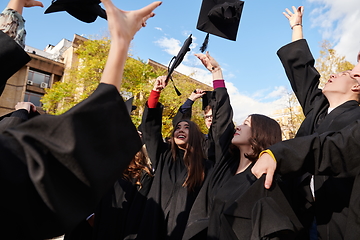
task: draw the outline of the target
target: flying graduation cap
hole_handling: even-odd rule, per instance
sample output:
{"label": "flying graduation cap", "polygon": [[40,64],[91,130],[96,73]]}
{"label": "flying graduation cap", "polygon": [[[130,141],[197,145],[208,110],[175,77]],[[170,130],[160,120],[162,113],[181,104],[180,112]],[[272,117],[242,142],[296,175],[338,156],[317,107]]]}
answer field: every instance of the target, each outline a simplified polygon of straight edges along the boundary
{"label": "flying graduation cap", "polygon": [[174,86],[176,92],[179,97],[181,94],[175,85],[171,75],[177,66],[179,66],[187,52],[191,50],[190,49],[189,47],[192,42],[192,34],[190,34],[190,35],[185,41],[183,45],[177,55],[172,58],[169,64],[168,70],[168,74],[166,80],[167,83],[169,80],[169,78],[172,82]]}
{"label": "flying graduation cap", "polygon": [[234,0],[203,0],[198,20],[197,27],[198,30],[208,33],[202,46],[199,51],[204,52],[206,49],[209,37],[209,33],[226,39],[236,41],[237,34],[244,3],[244,1]]}
{"label": "flying graduation cap", "polygon": [[52,0],[52,4],[46,9],[45,14],[50,13],[62,11],[66,11],[67,12],[71,15],[79,20],[87,23],[91,23],[95,21],[96,20],[98,16],[102,18],[107,19],[106,13],[104,9],[100,7],[100,0]]}

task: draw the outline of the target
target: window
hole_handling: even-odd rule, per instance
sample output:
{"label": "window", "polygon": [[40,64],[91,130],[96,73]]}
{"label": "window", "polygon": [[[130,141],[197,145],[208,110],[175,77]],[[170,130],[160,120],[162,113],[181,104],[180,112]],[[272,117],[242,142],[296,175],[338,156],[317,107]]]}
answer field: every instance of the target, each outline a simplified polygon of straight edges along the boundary
{"label": "window", "polygon": [[39,86],[43,83],[47,83],[46,84],[48,87],[50,83],[50,78],[51,78],[50,74],[47,74],[43,73],[30,69],[28,73],[28,81],[32,81],[32,83],[38,86]]}
{"label": "window", "polygon": [[24,101],[27,102],[32,102],[35,106],[40,107],[42,106],[42,102],[41,104],[40,100],[42,96],[43,95],[31,92],[26,91],[25,94]]}

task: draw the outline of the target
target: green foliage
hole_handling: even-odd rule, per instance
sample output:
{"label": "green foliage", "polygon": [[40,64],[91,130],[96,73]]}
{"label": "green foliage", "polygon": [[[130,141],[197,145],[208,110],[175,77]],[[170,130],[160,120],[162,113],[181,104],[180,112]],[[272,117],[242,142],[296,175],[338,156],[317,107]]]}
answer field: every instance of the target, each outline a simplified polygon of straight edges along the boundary
{"label": "green foliage", "polygon": [[110,46],[110,41],[106,38],[98,40],[91,40],[83,42],[75,51],[75,53],[79,60],[79,63],[67,71],[63,81],[55,83],[51,88],[46,90],[46,93],[41,100],[42,101],[44,110],[51,114],[56,114],[54,115],[62,114],[75,105],[85,99],[95,90],[99,83],[106,61]]}
{"label": "green foliage", "polygon": [[[61,82],[56,82],[50,89],[46,89],[46,93],[42,99],[43,109],[50,114],[59,114],[63,113],[78,103],[85,99],[95,90],[99,83],[106,61],[110,46],[110,41],[107,37],[99,40],[88,40],[82,43],[75,51],[78,61],[71,69],[67,69]],[[137,127],[140,124],[143,110],[150,92],[153,87],[154,80],[159,76],[166,74],[166,69],[159,68],[155,68],[139,59],[129,57],[126,62],[124,70],[122,86],[122,95],[125,100],[133,96],[134,98],[133,105],[137,106],[136,110],[132,112],[132,120]],[[160,102],[164,105],[163,124],[163,137],[169,136],[172,129],[172,119],[175,115],[178,109],[185,101],[194,89],[212,90],[212,88],[194,81],[189,77],[179,74],[173,74],[173,78],[178,89],[182,92],[182,96],[177,96],[170,81],[167,88],[162,91]],[[201,99],[193,104],[193,121],[197,123],[203,132],[208,133],[204,122],[201,107]]]}
{"label": "green foliage", "polygon": [[325,40],[321,43],[320,57],[316,60],[316,64],[315,66],[316,68],[319,72],[321,76],[320,81],[320,87],[323,87],[330,77],[331,74],[353,69],[354,65],[349,62],[345,60],[345,56],[341,56],[337,54],[336,50],[334,50],[332,45],[329,41]]}

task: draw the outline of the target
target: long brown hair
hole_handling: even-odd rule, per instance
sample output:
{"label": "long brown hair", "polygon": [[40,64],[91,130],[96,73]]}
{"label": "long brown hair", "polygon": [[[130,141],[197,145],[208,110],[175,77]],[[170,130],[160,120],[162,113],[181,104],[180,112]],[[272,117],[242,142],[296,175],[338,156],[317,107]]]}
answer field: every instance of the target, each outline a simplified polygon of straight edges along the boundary
{"label": "long brown hair", "polygon": [[131,161],[127,169],[124,170],[123,175],[123,179],[130,181],[131,181],[135,180],[135,184],[141,187],[142,187],[141,180],[142,175],[144,170],[149,176],[153,176],[151,169],[149,157],[148,157],[145,145],[143,145],[140,151],[136,153],[134,157]]}
{"label": "long brown hair", "polygon": [[176,161],[176,154],[178,150],[178,146],[174,141],[174,133],[176,128],[180,122],[187,122],[189,125],[189,130],[187,146],[185,152],[183,159],[184,163],[187,168],[187,177],[183,184],[183,187],[187,187],[189,191],[192,191],[203,183],[205,175],[204,156],[203,149],[202,145],[204,136],[200,130],[197,124],[191,121],[187,120],[180,120],[175,126],[172,132],[170,141],[171,145],[172,158]]}
{"label": "long brown hair", "polygon": [[280,126],[277,121],[271,118],[264,115],[258,114],[252,114],[248,116],[251,117],[251,130],[252,136],[249,140],[253,150],[253,154],[245,154],[245,157],[252,161],[256,161],[258,159],[260,152],[272,145],[280,141],[281,141],[281,130]]}

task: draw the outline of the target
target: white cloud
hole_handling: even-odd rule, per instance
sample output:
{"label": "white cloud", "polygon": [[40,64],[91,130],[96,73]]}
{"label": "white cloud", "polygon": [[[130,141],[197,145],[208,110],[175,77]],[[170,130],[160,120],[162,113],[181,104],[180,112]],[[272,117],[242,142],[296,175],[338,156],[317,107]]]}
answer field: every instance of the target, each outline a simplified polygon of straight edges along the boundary
{"label": "white cloud", "polygon": [[[270,116],[274,114],[275,110],[281,109],[286,107],[284,103],[286,103],[287,95],[288,90],[283,86],[275,86],[271,89],[261,89],[256,93],[251,96],[248,96],[242,93],[241,94],[231,81],[226,81],[226,85],[230,98],[231,104],[233,108],[234,114],[234,120],[236,123],[240,123],[250,114],[256,113]],[[189,76],[195,79],[208,85],[212,86],[212,76],[207,69],[196,67],[190,67],[182,64],[175,70]],[[224,70],[225,77],[227,74],[225,70]]]}
{"label": "white cloud", "polygon": [[162,28],[158,27],[155,27],[156,30],[163,31]]}
{"label": "white cloud", "polygon": [[[231,81],[232,78],[236,81],[235,73],[227,72],[226,68],[223,68],[224,78],[227,79],[226,83],[234,113],[234,122],[240,123],[250,114],[256,113],[271,116],[274,112],[274,111],[285,107],[284,103],[287,96],[287,91],[284,86],[275,86],[271,89],[261,89],[249,96],[246,95],[240,92]],[[185,57],[184,61],[176,68],[176,71],[189,76],[197,80],[210,86],[212,86],[212,75],[208,70],[204,68],[201,62],[196,57],[190,58],[186,58],[193,53],[190,51]],[[163,37],[155,42],[168,53],[171,55],[176,56],[182,45],[182,41],[172,38]]]}
{"label": "white cloud", "polygon": [[315,7],[311,12],[310,17],[311,15],[312,26],[319,27],[322,34],[323,39],[327,39],[335,44],[335,50],[341,55],[345,56],[348,61],[355,63],[356,61],[356,57],[360,49],[360,40],[359,36],[360,28],[360,9],[359,1],[355,0],[343,0],[339,1],[331,0],[307,0],[308,2],[313,3]]}

